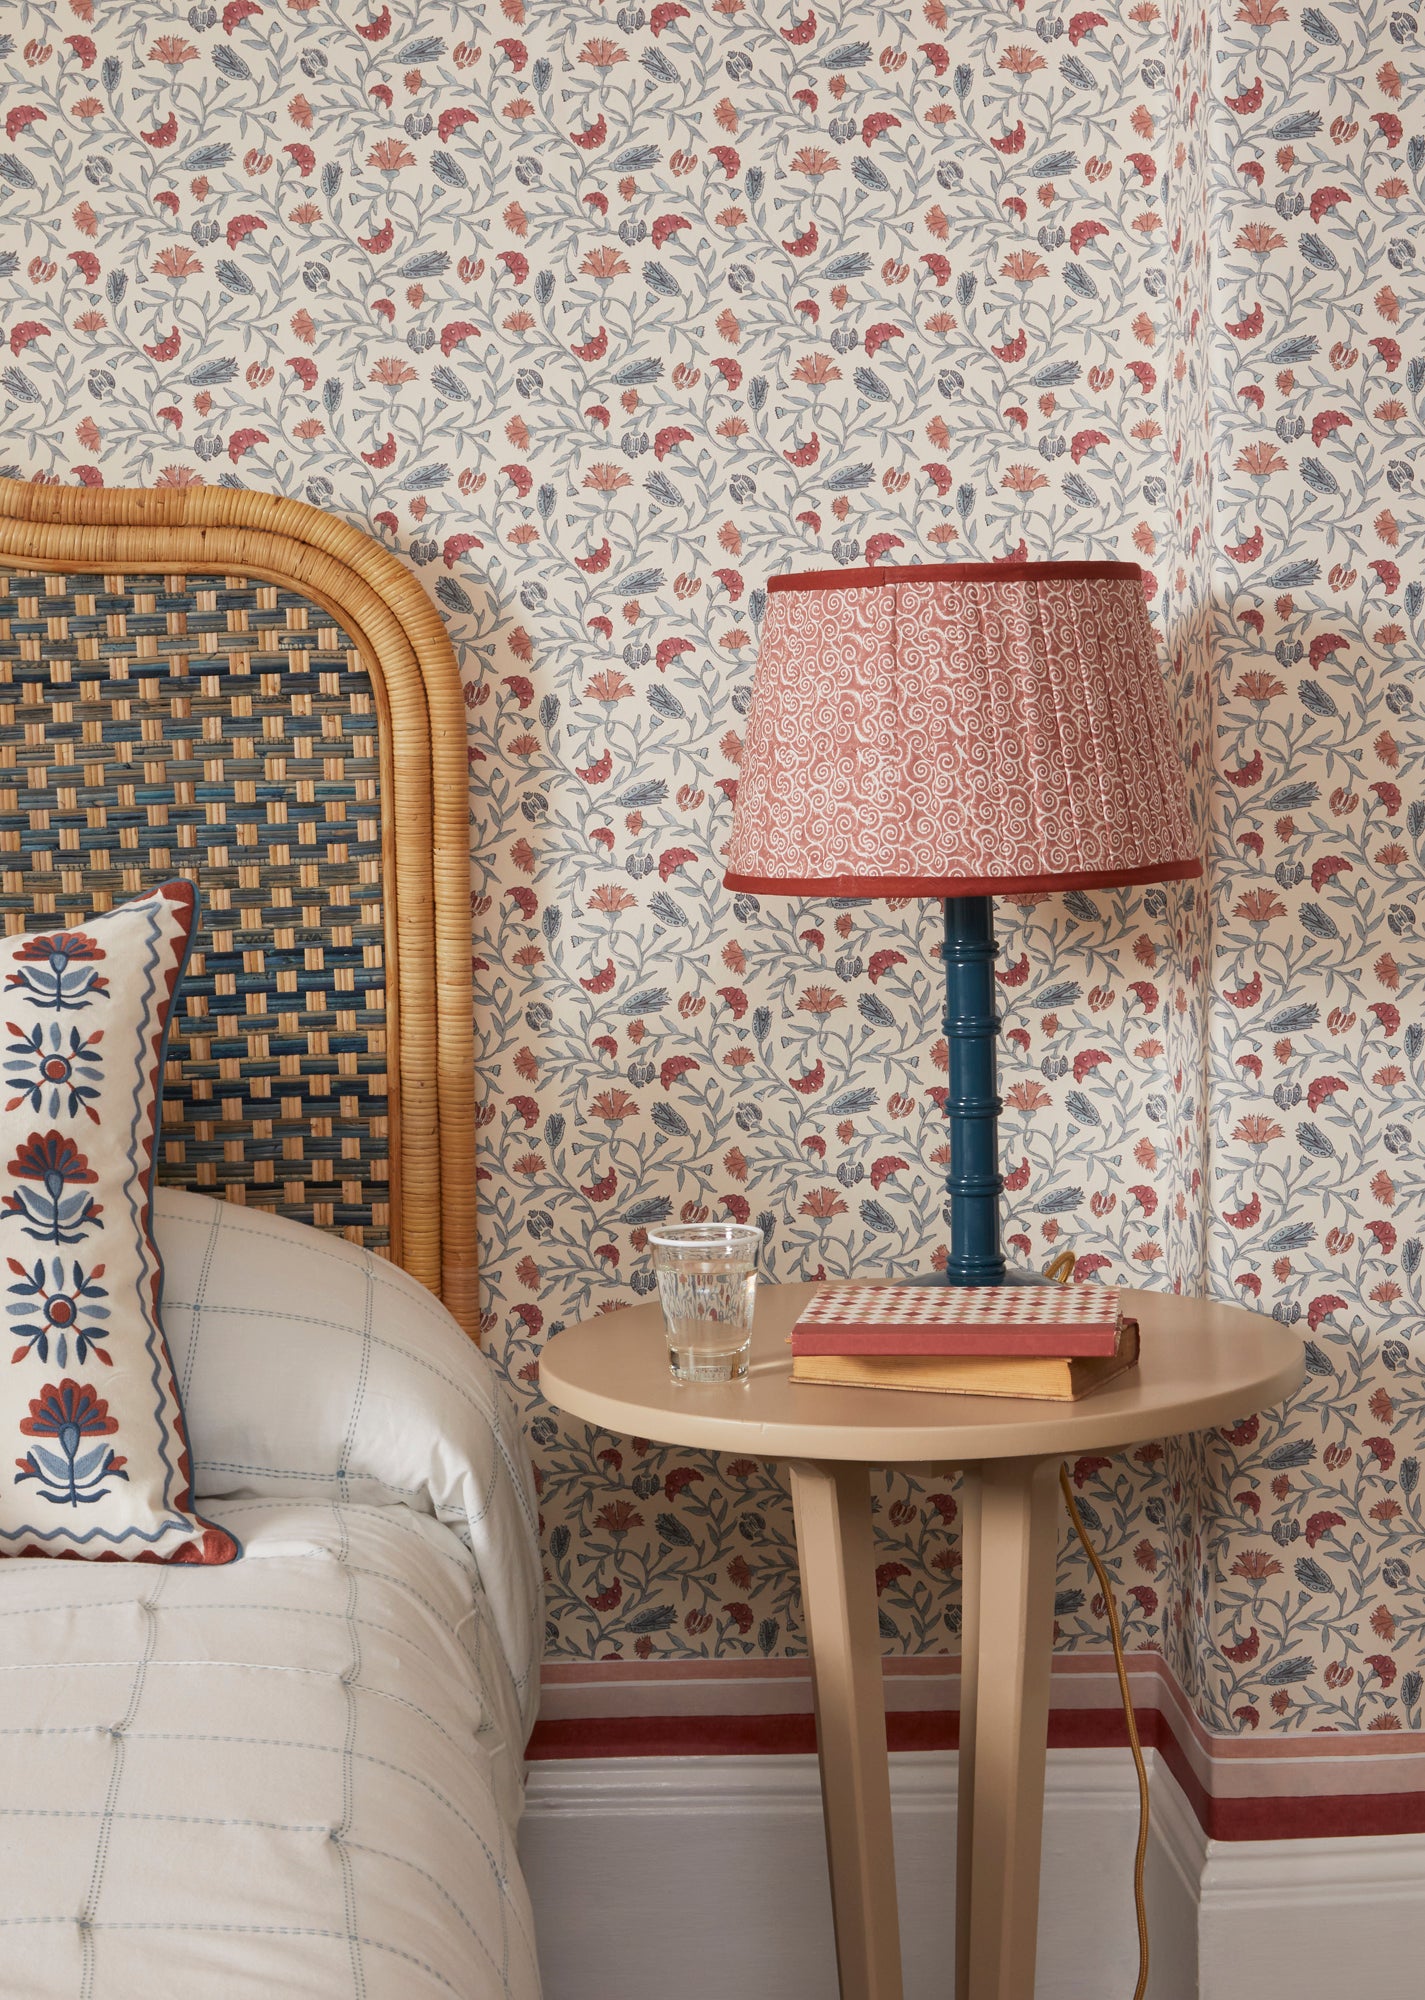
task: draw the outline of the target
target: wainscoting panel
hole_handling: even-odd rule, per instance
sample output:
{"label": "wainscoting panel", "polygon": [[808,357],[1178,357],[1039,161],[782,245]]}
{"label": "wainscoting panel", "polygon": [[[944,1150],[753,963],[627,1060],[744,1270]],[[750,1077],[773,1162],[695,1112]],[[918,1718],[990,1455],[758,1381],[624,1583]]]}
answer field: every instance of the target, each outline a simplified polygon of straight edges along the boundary
{"label": "wainscoting panel", "polygon": [[[535,1904],[546,2000],[833,2000],[836,1984],[815,1759],[801,1755],[559,1759],[531,1765],[521,1849]],[[1148,2000],[1339,2000],[1342,1994],[1402,1995],[1417,1991],[1425,1950],[1425,1835],[1211,1841],[1164,1760],[1150,1751],[1153,1828],[1147,1875],[1153,1966]],[[1131,1764],[1122,1750],[1050,1751],[1036,2000],[1129,2000],[1137,1957],[1130,1886],[1137,1807]],[[891,1758],[907,2000],[949,2000],[953,1941],[955,1754],[934,1751]]]}
{"label": "wainscoting panel", "polygon": [[[520,1848],[535,1903],[546,2000],[832,2000],[836,1982],[816,1763],[810,1756],[562,1759],[532,1765]],[[1131,1766],[1118,1752],[1068,1750],[1051,1753],[1047,1789],[1038,2000],[1109,2000],[1132,1992],[1137,1960],[1130,1885],[1137,1805]],[[891,1758],[907,2000],[948,2000],[953,1954],[955,1755],[935,1752]],[[1151,2000],[1195,2000],[1194,1860],[1157,1838],[1149,1863],[1153,1931],[1161,1947]],[[1195,1820],[1178,1794],[1180,1835],[1202,1847]],[[1178,1791],[1161,1765],[1153,1773],[1157,1793]]]}

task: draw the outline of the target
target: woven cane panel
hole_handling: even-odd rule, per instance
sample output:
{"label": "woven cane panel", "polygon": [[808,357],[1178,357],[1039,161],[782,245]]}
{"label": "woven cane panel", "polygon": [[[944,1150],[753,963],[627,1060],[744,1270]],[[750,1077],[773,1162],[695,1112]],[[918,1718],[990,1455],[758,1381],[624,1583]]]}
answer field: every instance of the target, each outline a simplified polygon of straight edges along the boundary
{"label": "woven cane panel", "polygon": [[77,923],[156,882],[181,874],[200,886],[201,929],[173,1017],[165,1080],[159,1179],[290,1215],[381,1250],[389,1243],[387,1022],[381,872],[381,796],[375,694],[356,650],[325,609],[279,586],[220,575],[0,575],[0,912],[7,932]]}

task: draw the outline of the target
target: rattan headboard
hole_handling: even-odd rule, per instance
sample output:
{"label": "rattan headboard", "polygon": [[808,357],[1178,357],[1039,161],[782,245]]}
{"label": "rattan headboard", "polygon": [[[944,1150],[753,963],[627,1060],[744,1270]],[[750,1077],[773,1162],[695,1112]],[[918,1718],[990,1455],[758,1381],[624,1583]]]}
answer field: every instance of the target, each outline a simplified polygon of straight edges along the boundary
{"label": "rattan headboard", "polygon": [[424,592],[389,553],[360,531],[294,500],[221,488],[109,491],[0,482],[0,917],[8,930],[70,926],[155,881],[182,874],[200,885],[204,919],[171,1028],[158,1178],[299,1217],[387,1253],[441,1296],[469,1333],[478,1332],[467,763],[462,686],[443,624]]}

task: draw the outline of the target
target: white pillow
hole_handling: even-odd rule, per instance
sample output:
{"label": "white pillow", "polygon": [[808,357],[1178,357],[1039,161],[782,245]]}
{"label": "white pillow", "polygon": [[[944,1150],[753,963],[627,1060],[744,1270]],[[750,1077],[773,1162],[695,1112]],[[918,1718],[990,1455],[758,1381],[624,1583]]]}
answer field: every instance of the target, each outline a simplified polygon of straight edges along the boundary
{"label": "white pillow", "polygon": [[210,1503],[221,1496],[323,1498],[366,1504],[402,1503],[438,1518],[456,1531],[475,1557],[488,1607],[527,1722],[533,1718],[540,1635],[542,1581],[533,1475],[513,1403],[492,1365],[434,1296],[400,1268],[331,1234],[292,1220],[162,1187],[154,1196],[154,1233],[164,1262],[163,1318],[189,1423],[195,1491]]}

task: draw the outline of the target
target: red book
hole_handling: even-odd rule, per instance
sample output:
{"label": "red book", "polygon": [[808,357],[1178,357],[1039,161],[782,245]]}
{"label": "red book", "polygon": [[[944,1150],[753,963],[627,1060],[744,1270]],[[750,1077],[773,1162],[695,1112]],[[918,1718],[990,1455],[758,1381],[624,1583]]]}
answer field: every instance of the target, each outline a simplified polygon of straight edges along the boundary
{"label": "red book", "polygon": [[887,1357],[922,1356],[982,1356],[1004,1358],[1062,1358],[1111,1357],[1119,1351],[1125,1323],[1116,1289],[1096,1284],[971,1287],[846,1284],[822,1287],[794,1325],[791,1336],[793,1357],[844,1355]]}

